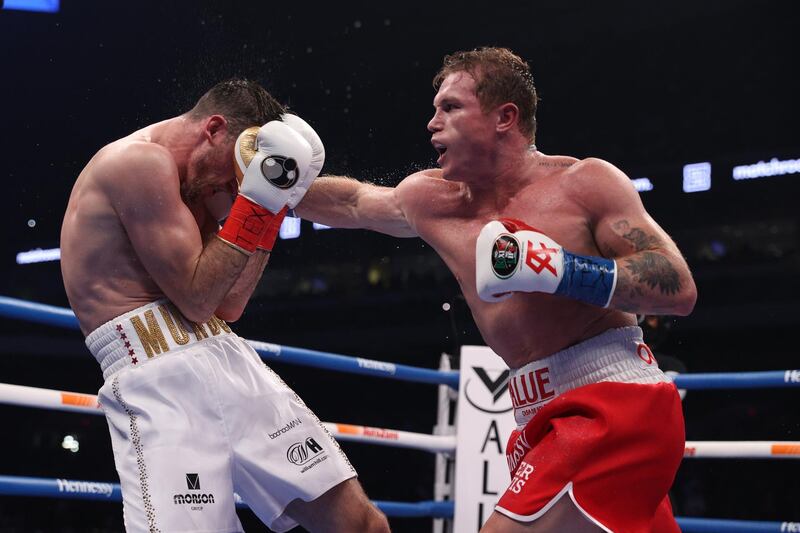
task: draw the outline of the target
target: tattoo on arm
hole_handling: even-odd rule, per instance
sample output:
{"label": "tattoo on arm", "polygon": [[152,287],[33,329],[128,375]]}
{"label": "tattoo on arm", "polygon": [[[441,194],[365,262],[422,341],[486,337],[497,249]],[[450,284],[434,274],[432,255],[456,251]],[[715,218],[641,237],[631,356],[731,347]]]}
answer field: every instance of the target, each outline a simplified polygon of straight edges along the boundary
{"label": "tattoo on arm", "polygon": [[620,233],[622,237],[630,242],[633,246],[636,252],[654,248],[658,246],[659,242],[658,238],[652,235],[648,235],[641,228],[631,228],[627,220],[620,220],[611,226]]}
{"label": "tattoo on arm", "polygon": [[645,286],[651,290],[657,289],[662,295],[671,296],[680,293],[682,288],[681,278],[679,273],[668,257],[658,252],[664,246],[659,238],[638,227],[634,227],[626,220],[620,220],[611,226],[619,236],[628,241],[633,249],[633,253],[628,256],[617,254],[610,245],[606,245],[605,249],[612,253],[612,257],[619,257],[623,264],[619,264],[618,275],[618,287],[625,298],[634,308],[639,306],[632,304],[645,297]]}
{"label": "tattoo on arm", "polygon": [[651,290],[657,286],[662,294],[669,295],[673,295],[679,293],[681,289],[680,276],[673,266],[667,258],[655,252],[646,251],[626,260],[626,265],[632,276],[636,278],[640,283],[644,283],[648,285]]}
{"label": "tattoo on arm", "polygon": [[546,167],[563,168],[571,167],[575,162],[558,162],[542,161],[538,162],[538,166]]}
{"label": "tattoo on arm", "polygon": [[607,243],[599,243],[599,249],[603,255],[605,257],[609,258],[613,258],[620,257],[620,255],[614,247]]}

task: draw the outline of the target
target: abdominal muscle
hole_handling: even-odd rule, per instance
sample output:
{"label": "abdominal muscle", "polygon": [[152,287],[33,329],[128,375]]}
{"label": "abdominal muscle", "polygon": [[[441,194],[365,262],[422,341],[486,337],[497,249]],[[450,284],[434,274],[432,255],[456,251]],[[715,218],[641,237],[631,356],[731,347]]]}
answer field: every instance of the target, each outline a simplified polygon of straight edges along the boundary
{"label": "abdominal muscle", "polygon": [[494,303],[483,302],[475,295],[467,298],[475,321],[486,343],[512,368],[518,368],[532,361],[543,358],[613,328],[635,325],[636,321],[633,315],[614,310],[600,308],[558,296],[538,293],[516,293],[506,301]]}

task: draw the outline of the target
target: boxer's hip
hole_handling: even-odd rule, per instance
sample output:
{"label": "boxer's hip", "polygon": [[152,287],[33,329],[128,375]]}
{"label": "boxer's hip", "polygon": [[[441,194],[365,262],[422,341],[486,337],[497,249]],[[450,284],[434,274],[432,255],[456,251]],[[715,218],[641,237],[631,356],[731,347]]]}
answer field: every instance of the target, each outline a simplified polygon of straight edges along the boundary
{"label": "boxer's hip", "polygon": [[142,306],[113,319],[98,327],[87,336],[85,343],[100,365],[105,380],[125,367],[142,365],[150,360],[213,340],[236,335],[224,321],[214,316],[206,323],[197,323],[190,321],[182,315],[175,305],[164,298]]}
{"label": "boxer's hip", "polygon": [[643,341],[642,330],[637,326],[612,329],[544,358],[529,363],[520,368],[511,370],[509,381],[509,390],[512,400],[517,425],[521,427],[528,423],[539,410],[559,395],[582,386],[603,382],[650,384],[670,382],[659,368],[651,350]]}

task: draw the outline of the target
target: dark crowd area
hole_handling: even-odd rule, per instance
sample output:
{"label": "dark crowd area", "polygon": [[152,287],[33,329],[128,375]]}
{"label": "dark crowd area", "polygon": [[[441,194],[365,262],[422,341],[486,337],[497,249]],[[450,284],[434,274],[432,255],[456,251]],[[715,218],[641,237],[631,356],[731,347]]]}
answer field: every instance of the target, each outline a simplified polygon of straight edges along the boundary
{"label": "dark crowd area", "polygon": [[[677,243],[692,269],[700,296],[689,317],[643,317],[642,325],[658,359],[684,373],[798,369],[798,352],[792,336],[800,326],[800,175],[796,173],[733,181],[733,167],[772,160],[800,160],[800,80],[795,74],[800,46],[795,1],[643,2],[534,1],[521,4],[344,2],[327,4],[189,1],[129,3],[61,0],[57,14],[0,9],[0,96],[3,102],[2,166],[4,231],[0,252],[0,295],[67,307],[58,261],[17,265],[17,252],[58,247],[60,224],[73,182],[87,160],[104,144],[149,123],[180,114],[214,83],[234,76],[255,79],[318,129],[328,154],[323,172],[394,186],[413,170],[435,165],[427,127],[434,93],[431,81],[446,53],[487,45],[507,46],[530,62],[540,97],[537,145],[544,153],[606,158],[634,178],[648,178],[654,188],[640,193],[646,208]],[[483,344],[453,277],[432,249],[419,239],[400,239],[360,230],[317,230],[302,220],[300,238],[280,241],[243,317],[232,327],[245,338],[436,369],[441,353],[457,354],[461,345]],[[102,417],[0,404],[0,475],[117,481],[107,426]],[[685,459],[670,494],[676,516],[800,522],[800,462],[795,460]],[[437,387],[274,363],[273,367],[323,420],[429,433],[436,422]],[[689,391],[683,401],[687,440],[800,440],[800,389],[790,388]],[[102,385],[101,372],[76,332],[4,318],[0,322],[0,383],[93,393]],[[433,499],[434,454],[419,451],[343,443],[371,499],[413,501]],[[6,496],[0,498],[0,532],[114,532],[123,530],[120,504]],[[683,165],[710,161],[713,169],[710,190],[690,193],[682,191]],[[394,532],[431,531],[431,519],[391,519]],[[239,512],[246,531],[268,531],[248,510]],[[61,447],[65,434],[81,442],[77,454]]]}

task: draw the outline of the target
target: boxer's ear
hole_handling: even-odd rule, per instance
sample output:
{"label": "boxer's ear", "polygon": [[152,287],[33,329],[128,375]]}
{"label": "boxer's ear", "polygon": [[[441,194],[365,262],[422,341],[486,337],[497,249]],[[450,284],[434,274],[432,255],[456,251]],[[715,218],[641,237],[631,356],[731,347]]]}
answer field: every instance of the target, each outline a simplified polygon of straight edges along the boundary
{"label": "boxer's ear", "polygon": [[496,128],[498,132],[505,132],[511,130],[517,126],[519,119],[519,109],[517,105],[509,102],[498,106],[495,111],[496,115]]}
{"label": "boxer's ear", "polygon": [[204,134],[208,141],[214,144],[220,144],[225,141],[228,135],[228,123],[224,116],[218,114],[214,114],[206,118],[204,122]]}

